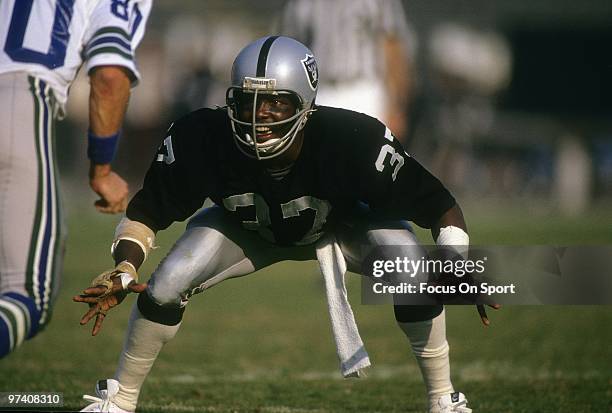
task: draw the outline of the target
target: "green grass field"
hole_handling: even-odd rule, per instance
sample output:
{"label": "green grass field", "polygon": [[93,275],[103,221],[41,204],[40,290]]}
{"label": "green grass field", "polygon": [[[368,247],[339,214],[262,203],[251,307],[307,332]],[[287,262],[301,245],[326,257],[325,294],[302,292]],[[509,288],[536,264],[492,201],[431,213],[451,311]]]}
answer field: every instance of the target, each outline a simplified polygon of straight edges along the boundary
{"label": "green grass field", "polygon": [[[315,263],[282,263],[250,276],[228,281],[192,299],[177,337],[165,347],[142,391],[138,412],[425,412],[424,386],[407,342],[395,324],[391,307],[359,305],[359,277],[350,277],[349,288],[360,330],[373,363],[365,379],[344,380],[340,376],[320,277]],[[493,325],[483,328],[474,307],[449,307],[447,311],[448,337],[451,345],[452,373],[456,388],[467,394],[475,413],[604,412],[612,411],[612,312],[610,307],[513,307],[489,313]],[[92,393],[96,379],[112,377],[134,296],[108,316],[101,334],[92,339],[89,327],[80,327],[78,321],[86,307],[71,302],[70,297],[81,290],[96,273],[111,266],[108,247],[117,218],[73,211],[69,223],[70,233],[61,293],[55,307],[53,321],[47,330],[0,363],[0,391],[62,391],[66,410],[77,410],[84,405],[80,395]],[[612,213],[602,210],[581,219],[563,219],[548,215],[506,214],[501,221],[499,216],[467,213],[474,244],[612,244]],[[184,226],[176,225],[157,239],[162,248],[154,252],[140,273],[145,279]]]}

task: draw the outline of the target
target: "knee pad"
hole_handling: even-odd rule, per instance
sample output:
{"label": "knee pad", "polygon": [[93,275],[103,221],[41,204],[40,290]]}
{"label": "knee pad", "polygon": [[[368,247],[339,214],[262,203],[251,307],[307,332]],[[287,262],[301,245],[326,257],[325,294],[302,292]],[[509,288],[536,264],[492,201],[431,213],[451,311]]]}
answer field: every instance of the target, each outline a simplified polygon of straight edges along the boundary
{"label": "knee pad", "polygon": [[176,283],[172,273],[167,273],[166,271],[165,276],[157,277],[153,276],[149,281],[147,290],[148,298],[159,306],[164,307],[179,307],[183,306],[183,292],[180,286]]}
{"label": "knee pad", "polygon": [[443,305],[422,306],[412,305],[394,305],[394,311],[396,322],[417,322],[430,320],[438,316],[443,310]]}
{"label": "knee pad", "polygon": [[41,314],[36,307],[34,300],[27,296],[12,292],[0,295],[0,358],[4,357],[19,346],[25,340],[34,337],[40,330],[40,320]]}
{"label": "knee pad", "polygon": [[154,322],[165,325],[172,326],[179,324],[181,322],[185,308],[177,305],[161,305],[157,303],[149,296],[148,290],[139,295],[137,303],[138,308],[142,315],[147,319]]}

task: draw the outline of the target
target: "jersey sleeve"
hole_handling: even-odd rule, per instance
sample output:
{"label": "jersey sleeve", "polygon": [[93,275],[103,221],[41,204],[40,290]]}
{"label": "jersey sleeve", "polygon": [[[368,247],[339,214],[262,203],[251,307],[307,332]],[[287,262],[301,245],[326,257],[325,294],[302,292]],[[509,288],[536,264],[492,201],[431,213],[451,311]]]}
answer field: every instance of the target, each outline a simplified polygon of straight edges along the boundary
{"label": "jersey sleeve", "polygon": [[375,212],[391,219],[407,219],[424,228],[431,228],[440,217],[456,203],[455,199],[440,181],[404,150],[400,143],[385,126],[378,122],[378,127],[369,128],[369,135],[365,138],[359,146],[359,154],[354,158],[359,162],[354,167],[357,172],[358,189],[361,200],[369,204],[370,208]]}
{"label": "jersey sleeve", "polygon": [[215,180],[214,169],[206,159],[206,147],[205,140],[196,132],[202,128],[192,119],[196,116],[193,113],[170,126],[165,138],[159,148],[145,177],[143,185],[130,202],[126,214],[129,219],[141,222],[155,231],[164,229],[176,221],[184,221],[203,205]]}
{"label": "jersey sleeve", "polygon": [[123,66],[131,72],[132,87],[136,85],[140,79],[140,74],[137,68],[135,57],[135,52],[144,34],[146,22],[150,13],[151,5],[151,0],[116,1],[106,0],[101,0],[97,4],[91,15],[90,23],[84,39],[85,43],[83,51],[86,67],[88,73],[97,66],[112,65]]}

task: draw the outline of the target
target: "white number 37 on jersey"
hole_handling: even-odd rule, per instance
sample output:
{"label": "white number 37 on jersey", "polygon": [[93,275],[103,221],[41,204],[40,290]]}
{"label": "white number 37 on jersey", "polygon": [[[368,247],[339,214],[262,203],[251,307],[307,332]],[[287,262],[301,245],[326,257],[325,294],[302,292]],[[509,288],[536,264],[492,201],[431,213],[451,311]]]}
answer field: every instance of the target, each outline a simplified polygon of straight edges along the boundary
{"label": "white number 37 on jersey", "polygon": [[[394,168],[392,175],[392,180],[395,181],[398,173],[401,168],[404,164],[404,159],[402,155],[396,152],[395,148],[389,144],[382,145],[382,147],[375,163],[376,169],[380,172],[384,171],[385,166],[385,162],[389,153],[390,157],[388,162],[390,166]],[[393,142],[393,136],[390,130],[387,127],[385,133],[385,138],[391,142]]]}

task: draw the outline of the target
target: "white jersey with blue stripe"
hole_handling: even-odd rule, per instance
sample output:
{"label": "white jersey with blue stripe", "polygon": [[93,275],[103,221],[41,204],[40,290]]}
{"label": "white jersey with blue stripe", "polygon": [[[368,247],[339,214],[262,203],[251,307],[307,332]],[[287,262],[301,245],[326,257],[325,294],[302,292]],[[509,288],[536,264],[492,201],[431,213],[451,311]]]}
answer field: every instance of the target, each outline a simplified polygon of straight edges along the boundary
{"label": "white jersey with blue stripe", "polygon": [[123,66],[131,72],[134,86],[140,77],[135,63],[134,54],[136,48],[144,35],[145,25],[151,9],[152,0],[2,0],[0,4],[0,73],[17,72],[25,72],[45,81],[53,88],[56,98],[63,106],[67,99],[69,86],[76,76],[78,70],[84,62],[88,72],[96,66],[109,65]]}

